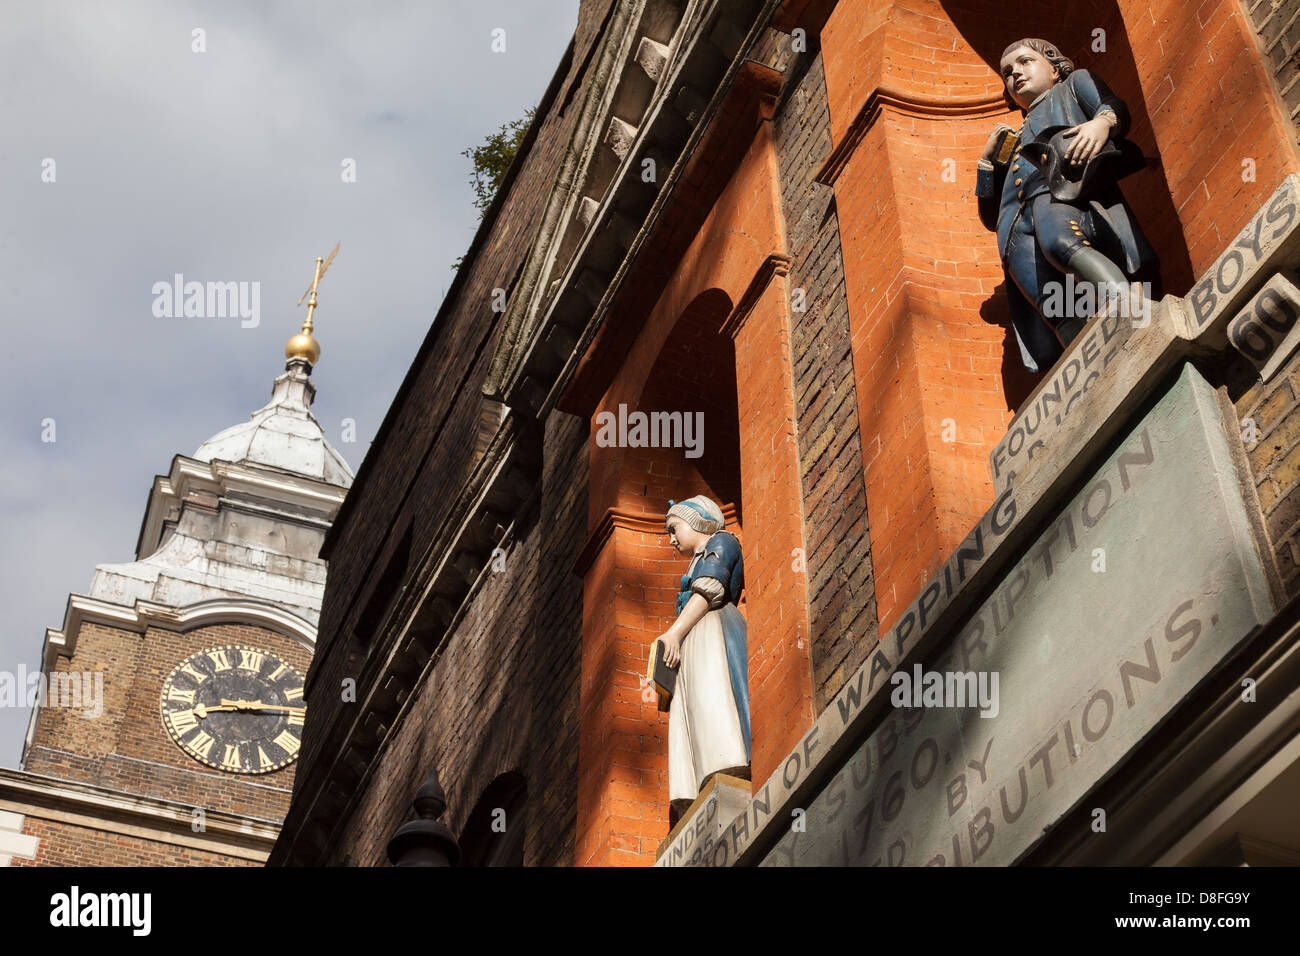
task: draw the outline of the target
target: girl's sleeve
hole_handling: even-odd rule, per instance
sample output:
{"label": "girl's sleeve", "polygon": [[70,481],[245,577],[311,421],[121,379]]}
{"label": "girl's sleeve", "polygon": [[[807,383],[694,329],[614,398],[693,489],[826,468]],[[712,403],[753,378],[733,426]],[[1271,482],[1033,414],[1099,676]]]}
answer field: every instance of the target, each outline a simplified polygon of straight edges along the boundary
{"label": "girl's sleeve", "polygon": [[724,605],[727,599],[726,589],[723,583],[714,577],[697,577],[691,584],[692,591],[701,595],[708,601],[708,610],[715,610]]}
{"label": "girl's sleeve", "polygon": [[709,602],[709,610],[716,610],[728,601],[727,587],[735,564],[739,557],[739,550],[732,536],[719,533],[709,539],[697,565],[696,575],[691,584],[691,590],[704,596]]}

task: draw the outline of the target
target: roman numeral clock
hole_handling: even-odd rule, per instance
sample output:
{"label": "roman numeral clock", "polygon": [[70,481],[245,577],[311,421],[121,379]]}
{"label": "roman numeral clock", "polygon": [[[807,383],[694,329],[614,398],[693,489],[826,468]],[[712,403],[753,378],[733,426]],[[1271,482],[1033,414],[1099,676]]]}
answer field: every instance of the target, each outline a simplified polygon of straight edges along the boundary
{"label": "roman numeral clock", "polygon": [[161,696],[161,721],[176,744],[193,759],[226,773],[261,774],[279,770],[293,762],[298,755],[306,708],[303,699],[304,679],[293,667],[266,650],[242,645],[228,645],[199,651],[177,666],[164,681]]}

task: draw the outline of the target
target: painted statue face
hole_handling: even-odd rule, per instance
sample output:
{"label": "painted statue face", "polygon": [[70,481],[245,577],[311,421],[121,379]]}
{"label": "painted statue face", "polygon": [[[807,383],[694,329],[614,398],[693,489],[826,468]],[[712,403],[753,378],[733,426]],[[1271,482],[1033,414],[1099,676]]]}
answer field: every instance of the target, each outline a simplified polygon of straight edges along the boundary
{"label": "painted statue face", "polygon": [[1043,93],[1050,89],[1060,78],[1058,69],[1050,64],[1042,54],[1028,47],[1020,46],[1008,53],[1001,61],[1001,71],[1008,95],[1025,110]]}
{"label": "painted statue face", "polygon": [[680,553],[684,551],[685,549],[680,536],[683,530],[687,527],[683,521],[677,516],[674,516],[668,520],[667,525],[670,543],[674,549]]}
{"label": "painted statue face", "polygon": [[679,516],[674,516],[666,522],[671,545],[680,553],[684,554],[693,553],[697,542],[698,533],[693,530]]}

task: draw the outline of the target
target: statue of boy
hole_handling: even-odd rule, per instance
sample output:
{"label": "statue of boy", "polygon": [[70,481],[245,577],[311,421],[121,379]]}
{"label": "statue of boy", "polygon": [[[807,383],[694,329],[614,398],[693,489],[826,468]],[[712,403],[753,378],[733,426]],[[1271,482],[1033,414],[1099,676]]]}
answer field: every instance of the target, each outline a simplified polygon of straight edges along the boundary
{"label": "statue of boy", "polygon": [[[981,221],[997,234],[1012,319],[1025,367],[1034,372],[1046,370],[1081,330],[1092,313],[1081,315],[1066,295],[1065,273],[1070,273],[1093,294],[1085,300],[1103,303],[1129,293],[1131,282],[1151,282],[1154,299],[1159,297],[1158,261],[1119,190],[1117,180],[1145,165],[1139,149],[1122,138],[1129,128],[1128,108],[1097,76],[1078,68],[1045,39],[1026,38],[1009,45],[1000,60],[1006,100],[1025,114],[1021,130],[1012,137],[1010,127],[997,124],[977,165],[976,193]],[[1146,307],[1125,298],[1120,305],[1137,310]]]}

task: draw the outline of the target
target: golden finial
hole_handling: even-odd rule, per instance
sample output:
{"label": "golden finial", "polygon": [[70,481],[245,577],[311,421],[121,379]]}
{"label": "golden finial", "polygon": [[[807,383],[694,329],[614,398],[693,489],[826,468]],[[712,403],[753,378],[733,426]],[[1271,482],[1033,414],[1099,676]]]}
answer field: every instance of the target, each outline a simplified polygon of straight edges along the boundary
{"label": "golden finial", "polygon": [[297,305],[301,306],[302,302],[309,297],[307,314],[300,333],[289,339],[285,349],[286,358],[302,357],[314,366],[319,358],[320,350],[319,342],[312,336],[314,310],[317,304],[316,293],[319,282],[331,264],[341,245],[341,240],[336,245],[327,258],[317,257],[314,278],[310,286],[299,299]]}

